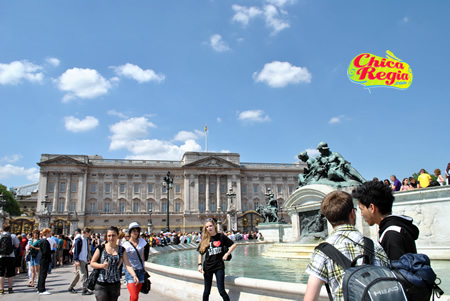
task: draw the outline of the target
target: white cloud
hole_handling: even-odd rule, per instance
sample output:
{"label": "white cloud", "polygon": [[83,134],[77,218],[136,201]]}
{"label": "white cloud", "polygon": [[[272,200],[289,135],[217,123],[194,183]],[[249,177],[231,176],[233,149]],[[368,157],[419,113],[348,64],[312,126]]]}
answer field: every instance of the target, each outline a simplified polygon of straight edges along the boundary
{"label": "white cloud", "polygon": [[233,15],[232,21],[234,21],[240,23],[245,26],[248,25],[249,21],[254,18],[262,14],[262,10],[256,7],[246,7],[234,4],[233,6],[232,4],[232,8],[235,12],[234,17]]}
{"label": "white cloud", "polygon": [[286,5],[287,4],[292,4],[296,2],[295,0],[266,0],[267,3],[272,4],[278,7],[282,7]]}
{"label": "white cloud", "polygon": [[48,58],[47,57],[46,62],[49,64],[55,67],[59,66],[60,64],[60,60],[56,58]]}
{"label": "white cloud", "polygon": [[284,87],[289,84],[297,84],[302,82],[309,83],[311,82],[312,75],[307,69],[306,67],[300,67],[294,66],[287,62],[274,61],[270,63],[265,64],[263,69],[260,73],[254,72],[253,77],[256,82],[263,82],[274,88],[279,88]]}
{"label": "white cloud", "polygon": [[0,179],[6,179],[13,176],[24,176],[31,182],[38,182],[39,180],[39,172],[37,168],[32,168],[26,169],[23,167],[16,166],[8,164],[7,164],[3,166],[0,166]]}
{"label": "white cloud", "polygon": [[409,22],[409,18],[405,16],[406,17],[402,18],[401,23],[408,23]]}
{"label": "white cloud", "polygon": [[138,66],[133,64],[128,63],[117,67],[112,67],[117,75],[133,79],[140,83],[151,82],[149,81],[161,82],[165,79],[165,75],[161,74],[157,74],[151,69],[144,70]]}
{"label": "white cloud", "polygon": [[110,130],[112,134],[111,139],[110,150],[115,150],[123,148],[127,148],[127,144],[132,141],[135,141],[139,139],[145,139],[148,135],[148,128],[155,128],[156,126],[145,117],[139,117],[135,118],[124,120],[110,126]]}
{"label": "white cloud", "polygon": [[193,133],[194,132],[185,131],[181,131],[177,133],[174,138],[175,141],[181,141],[194,140],[198,138],[197,134]]}
{"label": "white cloud", "polygon": [[227,43],[223,40],[221,35],[217,34],[215,34],[210,37],[210,45],[215,51],[220,52],[225,52],[230,50],[230,49]]}
{"label": "white cloud", "polygon": [[240,112],[238,115],[238,119],[243,121],[252,122],[267,122],[271,120],[270,117],[261,110],[247,110],[249,111]]}
{"label": "white cloud", "polygon": [[66,116],[68,117],[64,117],[64,121],[66,130],[76,133],[89,131],[95,128],[99,125],[99,122],[97,118],[91,116],[87,116],[82,120],[72,116]]}
{"label": "white cloud", "polygon": [[108,110],[107,114],[109,115],[118,117],[124,119],[128,118],[129,117],[124,114],[113,109],[114,110]]}
{"label": "white cloud", "polygon": [[290,27],[289,23],[285,20],[281,19],[277,8],[273,5],[266,5],[264,8],[264,12],[266,24],[266,26],[272,29],[272,34],[276,34],[282,30]]}
{"label": "white cloud", "polygon": [[168,140],[148,139],[148,128],[156,126],[143,117],[138,118],[131,118],[127,120],[119,122],[111,126],[110,130],[112,134],[111,139],[110,150],[127,149],[131,154],[126,159],[151,159],[174,160],[180,160],[183,154],[188,151],[201,151],[202,147],[195,141],[205,134],[200,130],[188,131],[179,131],[172,140]]}
{"label": "white cloud", "polygon": [[219,117],[217,117],[216,120],[219,124],[220,123],[222,122],[222,119]]}
{"label": "white cloud", "polygon": [[320,153],[317,149],[311,148],[304,150],[307,152],[310,157],[314,158],[320,154]]}
{"label": "white cloud", "polygon": [[343,119],[345,116],[346,115],[341,115],[339,116],[333,117],[329,120],[329,124],[334,124],[341,123]]}
{"label": "white cloud", "polygon": [[0,63],[0,85],[16,85],[22,82],[22,80],[26,80],[30,82],[42,82],[44,77],[43,73],[38,71],[42,70],[42,67],[34,64],[26,60],[20,61],[14,61],[8,64],[4,64]]}
{"label": "white cloud", "polygon": [[235,13],[233,16],[232,21],[240,23],[244,26],[247,26],[251,20],[260,17],[264,19],[267,27],[272,29],[272,34],[276,34],[282,30],[291,27],[287,19],[286,21],[287,11],[283,10],[282,7],[289,3],[293,3],[296,1],[282,0],[268,0],[262,9],[257,7],[247,7],[234,4],[232,8]]}
{"label": "white cloud", "polygon": [[5,156],[1,158],[0,157],[0,162],[3,162],[14,163],[18,161],[22,158],[22,155],[20,154],[14,154],[10,156]]}
{"label": "white cloud", "polygon": [[92,69],[73,68],[65,71],[56,81],[59,89],[68,93],[64,95],[62,101],[67,102],[73,99],[77,98],[90,99],[106,94],[111,87],[111,83],[97,72],[96,70]]}

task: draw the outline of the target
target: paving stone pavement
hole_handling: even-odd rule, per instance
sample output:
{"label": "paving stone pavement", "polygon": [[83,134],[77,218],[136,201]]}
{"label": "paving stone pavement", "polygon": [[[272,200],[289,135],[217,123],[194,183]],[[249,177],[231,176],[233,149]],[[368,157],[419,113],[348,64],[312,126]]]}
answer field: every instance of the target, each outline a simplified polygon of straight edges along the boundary
{"label": "paving stone pavement", "polygon": [[[74,274],[73,273],[74,269],[73,265],[66,265],[52,270],[52,273],[47,278],[46,287],[52,295],[39,295],[35,288],[28,287],[28,279],[27,274],[23,273],[15,277],[13,284],[14,293],[10,294],[7,293],[7,279],[5,279],[5,294],[0,295],[0,301],[6,301],[38,300],[47,301],[73,301],[86,300],[95,301],[95,295],[85,296],[81,296],[81,286],[80,281],[77,285],[76,289],[78,293],[74,294],[68,292],[68,287],[73,278]],[[164,301],[168,300],[167,296],[159,292],[156,292],[153,288],[148,295],[140,294],[138,300]],[[119,298],[120,301],[129,300],[130,296],[126,287],[122,282],[121,289],[121,294]]]}

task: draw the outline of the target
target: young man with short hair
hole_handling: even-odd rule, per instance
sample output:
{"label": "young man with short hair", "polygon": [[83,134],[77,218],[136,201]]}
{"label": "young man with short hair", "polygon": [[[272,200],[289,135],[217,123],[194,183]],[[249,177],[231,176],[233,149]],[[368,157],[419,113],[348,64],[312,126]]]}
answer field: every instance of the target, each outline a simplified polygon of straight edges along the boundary
{"label": "young man with short hair", "polygon": [[[16,274],[15,265],[15,255],[13,250],[10,254],[1,254],[0,257],[0,294],[4,294],[4,284],[5,278],[8,278],[8,293],[13,293],[13,279]],[[16,235],[10,233],[12,227],[8,225],[9,226],[4,226],[3,230],[0,237],[6,236],[10,237],[13,248],[19,248],[20,243]]]}
{"label": "young man with short hair", "polygon": [[88,239],[91,231],[90,228],[84,228],[81,236],[75,239],[74,245],[73,258],[74,264],[77,269],[74,278],[69,286],[68,291],[75,294],[77,292],[74,288],[80,279],[81,274],[82,290],[82,295],[92,295],[93,293],[87,289],[88,270],[87,266],[89,259],[90,248]]}
{"label": "young man with short hair", "polygon": [[413,221],[411,217],[392,214],[392,209],[394,197],[390,188],[380,182],[368,181],[361,185],[352,192],[352,197],[358,200],[362,216],[370,226],[377,224],[379,227],[379,240],[383,248],[387,254],[390,260],[398,260],[403,254],[410,253],[417,253],[415,242],[419,235],[419,229],[412,223]]}
{"label": "young man with short hair", "polygon": [[[323,200],[321,204],[321,212],[332,225],[333,231],[326,241],[335,247],[345,256],[350,260],[364,254],[364,236],[355,228],[356,214],[351,194],[341,191],[334,191],[327,195]],[[321,287],[325,282],[329,285],[333,299],[337,301],[343,300],[343,295],[342,284],[344,276],[344,269],[337,264],[320,250],[316,249],[312,254],[310,262],[307,267],[306,272],[310,274],[304,299],[305,301],[318,300]],[[374,249],[375,253],[374,260],[374,264],[380,266],[387,266],[388,262],[388,258],[382,248],[378,243],[374,242]]]}
{"label": "young man with short hair", "polygon": [[420,174],[418,178],[419,183],[421,188],[425,188],[429,186],[431,182],[432,178],[431,177],[425,170],[426,169],[421,169],[420,172]]}

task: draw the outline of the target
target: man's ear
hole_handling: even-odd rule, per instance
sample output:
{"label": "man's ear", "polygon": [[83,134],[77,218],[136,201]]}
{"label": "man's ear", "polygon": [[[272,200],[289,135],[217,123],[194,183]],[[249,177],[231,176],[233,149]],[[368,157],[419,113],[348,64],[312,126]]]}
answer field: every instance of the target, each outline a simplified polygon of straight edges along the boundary
{"label": "man's ear", "polygon": [[371,203],[368,208],[372,214],[376,212],[375,211],[378,209],[373,205],[375,204]]}

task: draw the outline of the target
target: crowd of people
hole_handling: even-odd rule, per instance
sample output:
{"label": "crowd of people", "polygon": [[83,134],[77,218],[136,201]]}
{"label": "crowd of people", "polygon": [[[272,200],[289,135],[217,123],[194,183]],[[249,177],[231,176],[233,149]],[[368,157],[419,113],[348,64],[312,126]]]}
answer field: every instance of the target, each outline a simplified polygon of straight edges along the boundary
{"label": "crowd of people", "polygon": [[[14,292],[13,280],[15,275],[22,273],[28,273],[28,286],[35,288],[40,295],[47,295],[51,294],[46,285],[46,279],[53,269],[64,265],[73,264],[74,270],[74,276],[67,289],[69,293],[85,295],[95,295],[97,300],[117,300],[120,294],[121,279],[130,291],[130,300],[138,300],[141,287],[144,280],[145,271],[143,262],[147,261],[151,247],[156,248],[174,245],[194,243],[200,245],[208,235],[202,235],[206,229],[201,232],[193,232],[187,233],[179,231],[165,232],[147,234],[143,232],[138,223],[132,222],[125,231],[111,226],[105,234],[95,233],[89,228],[77,229],[73,235],[55,235],[48,227],[40,231],[36,229],[28,234],[12,234],[10,225],[5,225],[1,231],[0,242],[0,294]],[[253,231],[240,233],[239,231],[228,231],[221,234],[233,243],[237,241],[263,241],[264,237],[259,231]],[[87,289],[87,283],[89,272],[88,264],[93,269],[101,270],[94,291]],[[79,283],[82,291],[76,291]],[[9,279],[5,290],[5,279]],[[10,249],[4,249],[5,245],[9,245]],[[9,243],[2,243],[3,239]]]}
{"label": "crowd of people", "polygon": [[[388,186],[394,191],[405,191],[428,187],[449,185],[450,177],[450,162],[445,171],[445,179],[439,168],[434,170],[435,181],[432,177],[425,169],[421,169],[417,178],[411,176],[408,178],[404,178],[401,182],[395,175],[391,175],[390,179],[384,179],[383,183]],[[379,179],[374,176],[373,181],[379,181]]]}

